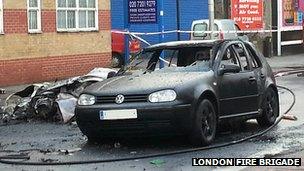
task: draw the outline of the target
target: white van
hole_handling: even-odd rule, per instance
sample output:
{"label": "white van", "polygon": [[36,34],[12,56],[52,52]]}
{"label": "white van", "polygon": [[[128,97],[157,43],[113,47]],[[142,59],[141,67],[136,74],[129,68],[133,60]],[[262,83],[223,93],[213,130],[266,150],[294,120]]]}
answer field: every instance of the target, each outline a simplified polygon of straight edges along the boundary
{"label": "white van", "polygon": [[[211,39],[210,34],[208,34],[201,31],[209,31],[209,20],[207,19],[203,19],[205,20],[196,20],[192,22],[191,31],[195,31],[191,34],[191,40],[207,40]],[[214,22],[214,31],[239,31],[240,29],[238,25],[236,24],[234,20],[228,19],[215,19]],[[214,38],[217,39],[235,39],[240,38],[244,40],[248,40],[248,37],[245,35],[241,33],[237,33],[235,32],[229,33],[222,32],[218,33],[214,33]]]}

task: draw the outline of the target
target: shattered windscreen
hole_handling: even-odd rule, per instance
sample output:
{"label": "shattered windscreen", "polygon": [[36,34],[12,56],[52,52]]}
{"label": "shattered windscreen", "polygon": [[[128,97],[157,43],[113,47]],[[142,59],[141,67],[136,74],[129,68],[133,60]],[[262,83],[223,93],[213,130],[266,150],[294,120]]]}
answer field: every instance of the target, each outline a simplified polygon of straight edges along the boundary
{"label": "shattered windscreen", "polygon": [[139,70],[142,72],[155,72],[155,71],[159,72],[163,71],[167,72],[170,71],[174,72],[181,71],[206,71],[210,70],[210,64],[211,60],[212,48],[208,47],[185,47],[181,48],[166,48],[144,51],[136,56],[126,70]]}

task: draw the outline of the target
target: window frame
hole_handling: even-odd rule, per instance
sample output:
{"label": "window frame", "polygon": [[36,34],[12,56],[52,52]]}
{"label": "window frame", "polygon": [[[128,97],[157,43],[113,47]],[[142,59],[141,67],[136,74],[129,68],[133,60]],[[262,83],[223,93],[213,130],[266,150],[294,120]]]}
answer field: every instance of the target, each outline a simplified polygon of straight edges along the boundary
{"label": "window frame", "polygon": [[0,0],[0,34],[4,34],[4,29],[3,14],[3,0]]}
{"label": "window frame", "polygon": [[[41,18],[41,0],[37,0],[37,7],[30,7],[30,0],[27,0],[27,17],[28,29],[28,33],[42,33]],[[37,11],[37,29],[30,29],[30,17],[29,15],[31,10],[33,10]]]}
{"label": "window frame", "polygon": [[[239,56],[241,55],[237,52],[236,47],[234,47],[234,49],[237,55],[237,59],[238,58],[243,72],[251,72],[253,69],[253,67],[250,59],[248,55],[249,55],[245,46],[243,43],[235,43],[234,46],[242,47],[241,48],[243,49],[244,53],[245,56]],[[244,65],[243,67],[242,59],[240,58],[245,57],[246,59],[247,67],[250,67],[246,69],[245,69]]]}
{"label": "window frame", "polygon": [[[230,53],[233,53],[233,55],[237,63],[238,64],[234,64],[234,65],[238,65],[239,66],[241,70],[240,72],[244,71],[243,70],[243,66],[242,68],[241,62],[239,58],[238,54],[235,49],[235,47],[234,49],[235,43],[231,44],[230,44],[224,49],[223,54],[219,61],[218,71],[219,70],[222,68],[222,64],[221,66],[223,59],[224,55],[226,54],[229,49]],[[234,73],[232,74],[236,74],[238,73]]]}
{"label": "window frame", "polygon": [[[76,7],[59,7],[58,5],[58,1],[60,0],[56,0],[56,28],[57,32],[83,32],[98,31],[99,29],[98,20],[99,22],[98,13],[98,9],[99,11],[98,4],[98,0],[95,0],[95,8],[84,7],[80,7],[79,2],[79,0],[76,0]],[[75,11],[75,28],[59,28],[58,25],[58,11],[69,11],[67,10]],[[80,28],[79,25],[79,11],[86,11],[87,14],[89,13],[87,11],[95,11],[95,27],[88,28],[90,27]],[[66,16],[66,27],[67,25],[67,20],[68,18],[66,14]],[[87,26],[88,24],[88,19],[87,17],[86,24]]]}
{"label": "window frame", "polygon": [[252,62],[256,64],[254,65],[257,65],[257,67],[254,67],[253,65],[253,69],[258,69],[263,67],[261,66],[263,66],[261,61],[258,56],[256,52],[251,45],[247,44],[249,45],[245,45],[249,55],[249,58],[251,58]]}

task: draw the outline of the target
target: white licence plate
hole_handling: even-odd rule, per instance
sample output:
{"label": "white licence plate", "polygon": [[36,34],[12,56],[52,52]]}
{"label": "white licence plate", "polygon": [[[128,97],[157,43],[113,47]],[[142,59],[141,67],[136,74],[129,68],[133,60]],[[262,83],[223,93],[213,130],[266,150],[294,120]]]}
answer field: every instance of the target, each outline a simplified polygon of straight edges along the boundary
{"label": "white licence plate", "polygon": [[101,111],[99,112],[100,120],[113,120],[130,119],[136,119],[137,117],[137,110],[135,109],[127,109],[125,110],[107,110]]}

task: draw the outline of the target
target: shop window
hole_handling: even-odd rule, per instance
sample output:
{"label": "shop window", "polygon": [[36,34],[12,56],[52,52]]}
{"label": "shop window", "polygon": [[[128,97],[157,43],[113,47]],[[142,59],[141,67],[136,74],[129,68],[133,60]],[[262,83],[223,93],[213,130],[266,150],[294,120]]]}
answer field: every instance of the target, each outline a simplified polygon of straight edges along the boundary
{"label": "shop window", "polygon": [[28,5],[28,29],[29,33],[37,33],[41,32],[41,0],[29,0],[27,1]]}
{"label": "shop window", "polygon": [[0,0],[0,34],[3,34],[3,4],[2,0]]}
{"label": "shop window", "polygon": [[98,11],[97,0],[57,0],[57,31],[89,31],[98,30]]}

